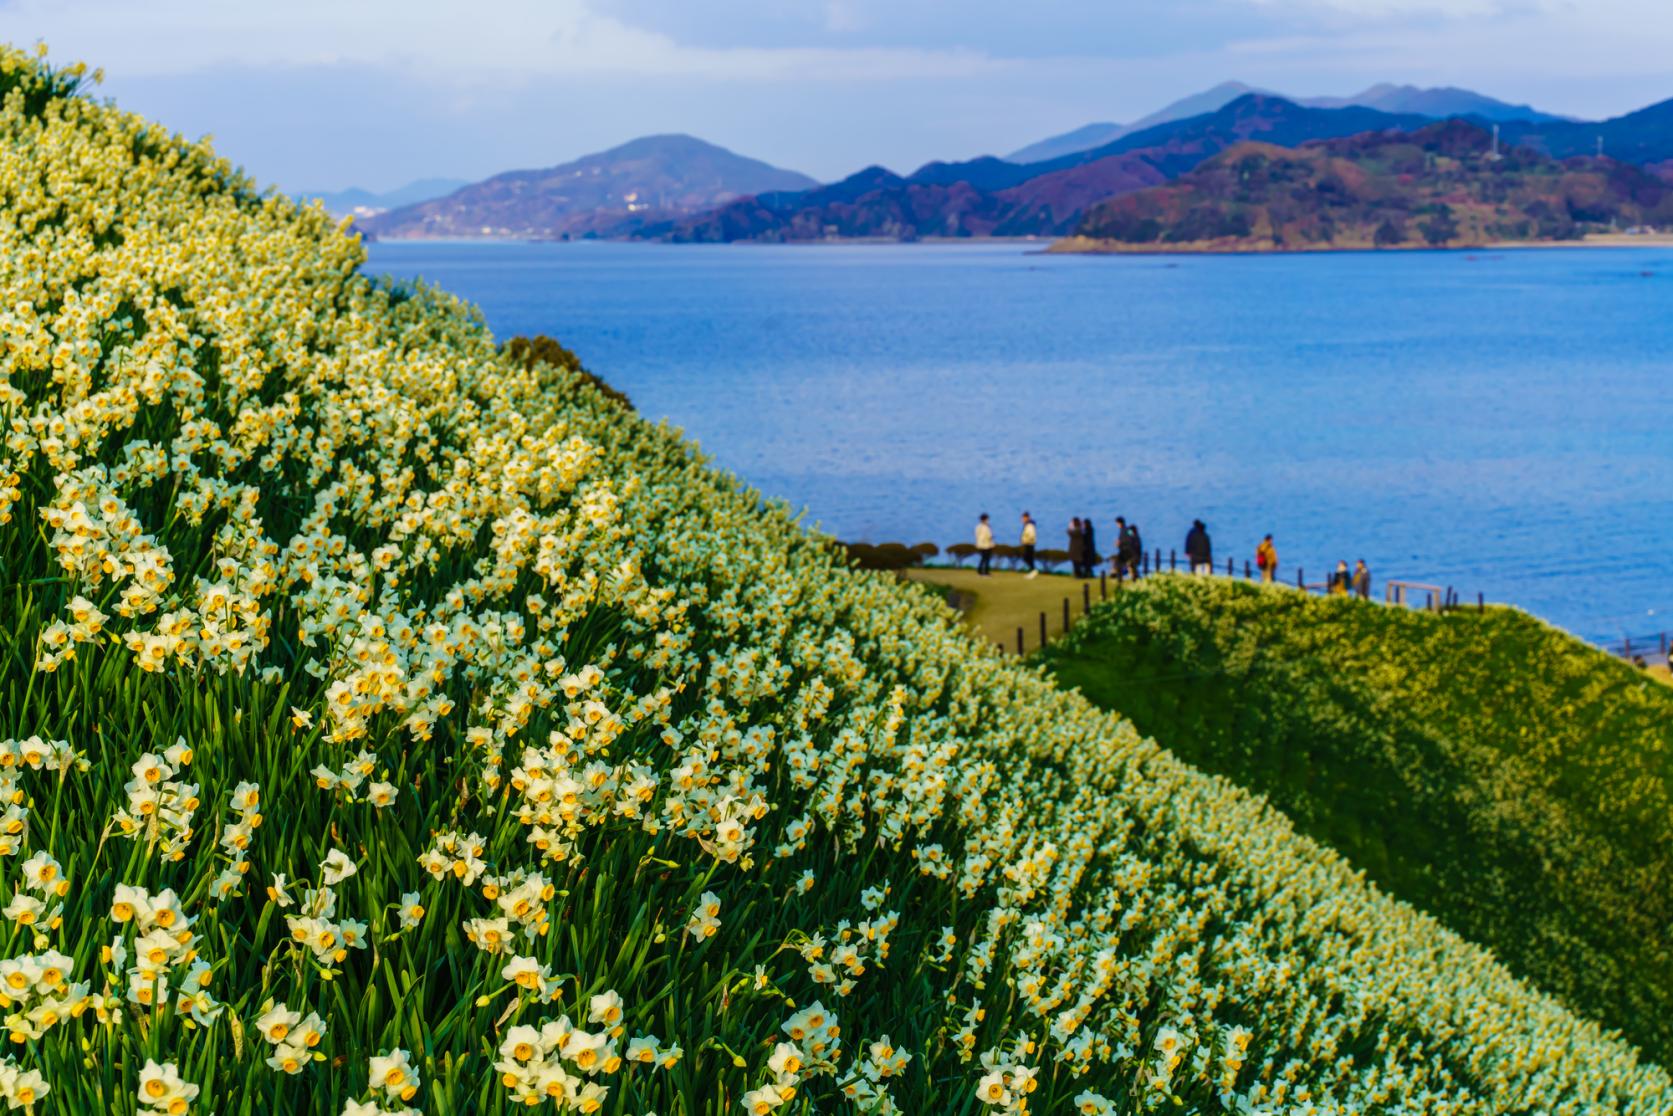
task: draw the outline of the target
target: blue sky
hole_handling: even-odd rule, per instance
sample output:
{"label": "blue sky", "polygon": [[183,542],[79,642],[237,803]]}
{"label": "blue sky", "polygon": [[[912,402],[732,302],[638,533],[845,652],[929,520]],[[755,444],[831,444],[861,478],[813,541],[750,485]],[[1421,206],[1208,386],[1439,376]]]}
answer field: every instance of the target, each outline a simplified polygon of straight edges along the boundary
{"label": "blue sky", "polygon": [[45,39],[57,61],[85,60],[106,70],[105,94],[188,135],[212,134],[223,152],[262,180],[288,189],[391,188],[423,176],[478,178],[509,168],[550,165],[648,133],[684,131],[826,180],[876,162],[906,171],[928,160],[1000,153],[1092,120],[1130,120],[1178,97],[1231,78],[1299,94],[1348,93],[1377,81],[1464,85],[1512,101],[1582,116],[1611,115],[1673,96],[1673,5],[1664,0],[620,0],[293,0],[0,0],[0,35],[19,45]]}

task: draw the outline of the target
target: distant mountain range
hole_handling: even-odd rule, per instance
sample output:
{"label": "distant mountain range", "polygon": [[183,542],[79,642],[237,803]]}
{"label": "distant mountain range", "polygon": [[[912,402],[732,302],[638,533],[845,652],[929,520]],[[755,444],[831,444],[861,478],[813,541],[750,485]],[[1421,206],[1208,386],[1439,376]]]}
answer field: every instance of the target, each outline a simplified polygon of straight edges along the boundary
{"label": "distant mountain range", "polygon": [[[933,163],[904,178],[876,166],[828,187],[738,199],[713,211],[668,222],[647,223],[636,235],[679,241],[786,241],[854,237],[905,239],[1006,235],[1058,236],[1073,230],[1090,204],[1179,177],[1220,152],[1247,140],[1294,148],[1309,142],[1371,133],[1415,131],[1436,122],[1433,116],[1356,106],[1315,108],[1269,94],[1245,93],[1212,112],[1154,125],[1095,148],[1024,165],[987,157],[964,163]],[[1560,119],[1492,121],[1477,115],[1467,119],[1480,126],[1498,125],[1503,139],[1558,158],[1595,153],[1600,137],[1606,155],[1666,172],[1673,159],[1673,100],[1619,118],[1593,123]],[[1416,97],[1421,104],[1429,91],[1386,87],[1387,104]]]}
{"label": "distant mountain range", "polygon": [[1450,87],[1430,88],[1382,83],[1347,97],[1292,97],[1232,80],[1177,101],[1130,124],[1093,123],[1029,145],[1005,156],[1006,161],[1027,164],[1107,145],[1127,135],[1165,123],[1215,111],[1244,95],[1255,93],[1277,96],[1306,107],[1325,108],[1364,107],[1397,114],[1415,114],[1429,117],[1474,116],[1491,121],[1522,120],[1541,123],[1564,121],[1568,119],[1521,105],[1512,104],[1468,90]]}
{"label": "distant mountain range", "polygon": [[1595,122],[1573,121],[1536,122],[1511,121],[1501,125],[1501,135],[1509,141],[1529,146],[1558,158],[1601,153],[1622,161],[1642,165],[1664,164],[1673,159],[1673,100],[1667,100],[1621,116]]}
{"label": "distant mountain range", "polygon": [[298,195],[299,199],[306,201],[318,198],[329,212],[341,216],[368,217],[384,211],[446,195],[468,184],[467,180],[444,178],[428,178],[417,180],[395,190],[379,193],[356,187],[338,191],[305,191]]}
{"label": "distant mountain range", "polygon": [[1173,121],[1214,112],[1241,96],[1251,93],[1271,93],[1241,82],[1229,81],[1175,101],[1152,113],[1129,124],[1093,123],[1034,143],[1004,156],[1005,161],[1020,164],[1040,162],[1108,145],[1130,134]]}
{"label": "distant mountain range", "polygon": [[748,158],[688,135],[648,136],[557,167],[507,172],[434,198],[359,220],[361,230],[381,238],[450,237],[554,238],[591,235],[626,235],[648,222],[669,220],[723,204],[739,196],[812,187],[817,183],[807,176]]}
{"label": "distant mountain range", "polygon": [[932,162],[905,176],[876,165],[828,185],[685,135],[650,136],[557,167],[508,172],[475,184],[416,184],[408,190],[441,187],[436,194],[375,212],[382,198],[339,196],[333,204],[352,203],[359,227],[373,237],[636,238],[707,242],[747,240],[787,242],[849,238],[911,239],[986,236],[1058,237],[1073,232],[1093,204],[1174,181],[1226,149],[1251,140],[1286,147],[1368,133],[1418,131],[1445,117],[1499,128],[1502,143],[1523,146],[1557,159],[1602,153],[1673,178],[1673,100],[1599,123],[1575,121],[1460,89],[1379,84],[1350,97],[1295,100],[1227,82],[1172,104],[1130,125],[1096,124],[1027,147],[1005,159],[987,156],[962,162]]}
{"label": "distant mountain range", "polygon": [[1513,104],[1472,91],[1455,87],[1420,88],[1415,86],[1380,83],[1349,97],[1308,97],[1299,102],[1312,107],[1336,107],[1359,106],[1397,113],[1414,113],[1438,118],[1457,117],[1477,117],[1489,121],[1520,120],[1539,123],[1572,122],[1573,118],[1539,111],[1526,104]]}
{"label": "distant mountain range", "polygon": [[1070,250],[1175,251],[1301,250],[1475,245],[1499,241],[1571,239],[1593,229],[1673,222],[1673,186],[1638,166],[1606,158],[1554,158],[1528,147],[1497,146],[1485,126],[1455,118],[1405,133],[1384,131],[1310,142],[1296,149],[1254,141],[1232,145],[1174,181],[1103,201],[1087,210],[1072,239],[1057,247]]}
{"label": "distant mountain range", "polygon": [[1288,147],[1313,139],[1387,129],[1414,129],[1432,122],[1430,117],[1360,108],[1312,109],[1275,97],[1251,92],[1210,113],[1156,125],[1094,149],[1022,166],[988,157],[964,163],[932,163],[905,178],[875,166],[830,186],[743,198],[709,212],[669,222],[648,223],[636,235],[684,242],[749,240],[792,241],[838,237],[917,238],[1021,235],[1054,236],[1070,232],[1085,207],[1100,199],[1169,181],[1229,146],[1253,137]]}

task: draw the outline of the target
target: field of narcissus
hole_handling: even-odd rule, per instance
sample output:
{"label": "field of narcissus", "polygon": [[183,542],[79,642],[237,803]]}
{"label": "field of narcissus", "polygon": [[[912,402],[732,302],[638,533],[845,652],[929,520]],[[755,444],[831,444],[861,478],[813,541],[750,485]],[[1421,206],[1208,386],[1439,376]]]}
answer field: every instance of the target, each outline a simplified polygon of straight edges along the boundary
{"label": "field of narcissus", "polygon": [[919,590],[845,568],[833,550],[569,369],[508,359],[471,311],[438,291],[376,284],[360,275],[361,246],[323,214],[259,190],[208,149],[76,92],[81,76],[8,50],[0,59],[0,873],[1,1095],[12,1109],[60,1113],[489,1113],[519,1110],[675,1114],[852,1112],[1665,1113],[1673,1101],[1667,1072],[1509,973],[1488,953],[1382,893],[1258,800],[1179,761],[1124,722],[970,640]]}

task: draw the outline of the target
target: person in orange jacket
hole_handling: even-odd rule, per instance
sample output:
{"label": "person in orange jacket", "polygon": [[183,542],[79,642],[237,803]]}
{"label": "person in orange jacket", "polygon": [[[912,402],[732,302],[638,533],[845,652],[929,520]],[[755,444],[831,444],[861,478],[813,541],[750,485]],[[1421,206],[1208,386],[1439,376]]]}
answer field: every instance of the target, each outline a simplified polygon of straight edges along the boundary
{"label": "person in orange jacket", "polygon": [[1268,533],[1257,547],[1255,558],[1257,568],[1260,572],[1263,583],[1273,583],[1276,579],[1278,563],[1278,557],[1274,543],[1272,534]]}

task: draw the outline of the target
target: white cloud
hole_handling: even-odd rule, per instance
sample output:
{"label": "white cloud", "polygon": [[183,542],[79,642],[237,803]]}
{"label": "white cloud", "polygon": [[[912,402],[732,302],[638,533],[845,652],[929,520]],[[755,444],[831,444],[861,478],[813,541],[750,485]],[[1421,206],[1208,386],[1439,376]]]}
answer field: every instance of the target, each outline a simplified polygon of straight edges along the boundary
{"label": "white cloud", "polygon": [[58,62],[82,59],[109,71],[105,93],[190,135],[212,132],[231,156],[266,178],[309,187],[358,182],[382,188],[432,173],[476,177],[510,166],[548,165],[649,132],[691,131],[741,151],[832,179],[875,161],[904,170],[928,160],[1007,150],[1091,120],[1131,120],[1172,99],[1233,77],[1296,95],[1351,92],[1378,81],[1460,85],[1553,111],[1604,117],[1669,96],[1667,58],[1673,55],[1673,5],[1666,0],[1054,0],[742,0],[106,0],[0,0],[0,38],[25,45],[44,37]]}
{"label": "white cloud", "polygon": [[[1368,23],[1309,34],[1250,39],[1224,48],[1228,59],[1257,59],[1272,65],[1292,64],[1316,72],[1395,75],[1387,80],[1452,82],[1495,92],[1494,83],[1507,79],[1533,89],[1524,95],[1537,99],[1537,86],[1557,78],[1623,79],[1633,74],[1661,74],[1673,45],[1673,8],[1662,6],[1662,0],[1600,0],[1588,7],[1550,0],[1496,5],[1505,11],[1490,17],[1457,16],[1443,21],[1413,20],[1396,25]],[[1399,4],[1406,0],[1327,0],[1342,5]],[[1283,0],[1249,0],[1255,3],[1277,3]]]}
{"label": "white cloud", "polygon": [[[59,60],[82,59],[126,77],[164,76],[214,68],[347,65],[427,71],[437,80],[525,79],[547,75],[619,74],[735,81],[850,81],[967,77],[1004,70],[1008,64],[976,50],[885,47],[698,47],[598,12],[585,0],[489,0],[468,4],[443,0],[305,0],[260,5],[209,0],[159,0],[141,5],[129,0],[21,0],[0,10],[0,38],[23,43],[45,38]],[[849,19],[840,3],[831,5],[831,19]]]}

